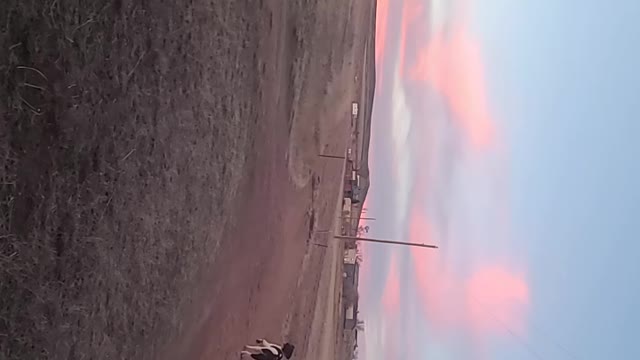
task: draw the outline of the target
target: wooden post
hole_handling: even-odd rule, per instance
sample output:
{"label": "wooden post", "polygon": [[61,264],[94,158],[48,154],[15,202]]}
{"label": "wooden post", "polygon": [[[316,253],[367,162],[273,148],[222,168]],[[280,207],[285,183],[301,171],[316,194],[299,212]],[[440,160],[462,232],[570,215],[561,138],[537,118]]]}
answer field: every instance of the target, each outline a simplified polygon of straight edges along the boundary
{"label": "wooden post", "polygon": [[328,155],[320,154],[317,156],[327,158],[340,159],[344,160],[345,158],[345,156]]}
{"label": "wooden post", "polygon": [[350,240],[370,242],[379,243],[399,245],[427,248],[437,249],[439,247],[435,245],[403,242],[388,240],[376,239],[368,238],[364,238],[353,236],[343,236],[337,235],[333,237],[341,240]]}

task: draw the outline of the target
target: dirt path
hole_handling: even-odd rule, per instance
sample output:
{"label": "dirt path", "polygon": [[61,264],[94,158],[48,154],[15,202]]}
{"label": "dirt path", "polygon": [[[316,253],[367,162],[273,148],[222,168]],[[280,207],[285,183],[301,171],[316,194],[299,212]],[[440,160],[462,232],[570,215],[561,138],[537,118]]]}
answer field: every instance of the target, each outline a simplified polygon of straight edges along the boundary
{"label": "dirt path", "polygon": [[[231,240],[221,244],[211,277],[204,282],[213,285],[212,289],[202,289],[206,295],[200,311],[192,315],[194,325],[185,332],[184,342],[173,345],[166,358],[205,359],[236,359],[238,349],[255,338],[286,339],[296,344],[298,354],[305,354],[308,346],[317,346],[318,342],[311,334],[311,326],[317,306],[332,305],[331,313],[337,314],[338,306],[324,297],[328,287],[337,288],[336,269],[342,259],[340,246],[334,244],[327,250],[312,243],[327,240],[314,234],[314,230],[331,228],[336,217],[335,202],[342,184],[344,164],[339,161],[327,161],[316,157],[320,153],[344,154],[349,133],[349,111],[354,89],[351,79],[357,70],[353,48],[334,49],[323,55],[322,50],[330,44],[330,35],[319,36],[318,27],[325,25],[308,21],[306,16],[332,6],[331,11],[338,14],[348,3],[317,2],[316,10],[289,8],[282,4],[269,4],[273,30],[265,32],[261,58],[267,68],[261,83],[264,88],[261,113],[264,118],[286,120],[273,122],[259,129],[263,139],[255,144],[259,152],[253,165],[253,175],[242,188],[238,209],[241,216],[226,236]],[[337,34],[349,34],[347,19],[343,18],[344,23],[331,29]],[[323,335],[323,342],[335,342],[335,331]],[[332,55],[341,58],[340,62],[323,62]],[[327,276],[325,268],[334,271]],[[316,20],[328,22],[322,17]],[[328,320],[320,323],[336,322]]]}
{"label": "dirt path", "polygon": [[[334,360],[338,352],[337,342],[341,337],[341,325],[338,320],[342,309],[341,303],[342,293],[342,264],[344,248],[343,244],[335,240],[328,240],[327,254],[324,259],[321,271],[322,272],[318,294],[324,301],[317,302],[315,307],[313,319],[311,323],[311,332],[309,341],[309,345],[303,359]],[[342,186],[338,195],[338,199],[336,211],[336,218],[341,215],[342,205]],[[339,233],[339,228],[340,224],[336,221],[332,226],[331,233],[335,234]]]}

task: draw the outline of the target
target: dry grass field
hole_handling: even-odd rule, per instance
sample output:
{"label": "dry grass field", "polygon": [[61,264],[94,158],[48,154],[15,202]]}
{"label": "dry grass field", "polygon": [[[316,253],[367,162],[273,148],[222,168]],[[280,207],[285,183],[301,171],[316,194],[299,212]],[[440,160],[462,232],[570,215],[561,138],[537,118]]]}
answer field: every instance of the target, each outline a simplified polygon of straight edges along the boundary
{"label": "dry grass field", "polygon": [[305,352],[326,252],[315,245],[314,229],[331,227],[342,164],[317,160],[317,152],[342,152],[349,135],[349,103],[355,92],[352,75],[361,71],[358,25],[367,24],[372,1],[300,0],[290,2],[266,1],[67,0],[4,0],[0,6],[0,277],[0,358],[13,359],[235,359],[236,347],[258,336],[294,338]]}

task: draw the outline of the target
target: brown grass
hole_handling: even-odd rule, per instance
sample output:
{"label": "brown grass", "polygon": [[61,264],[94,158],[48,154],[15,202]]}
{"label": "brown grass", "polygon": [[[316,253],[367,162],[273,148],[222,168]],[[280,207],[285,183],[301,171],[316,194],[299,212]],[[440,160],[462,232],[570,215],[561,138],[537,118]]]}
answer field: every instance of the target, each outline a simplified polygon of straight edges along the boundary
{"label": "brown grass", "polygon": [[180,315],[192,300],[191,286],[200,269],[211,263],[242,175],[252,158],[252,140],[258,115],[254,105],[257,98],[257,5],[245,1],[187,2],[154,1],[4,0],[0,6],[0,154],[0,357],[8,359],[66,358],[83,359],[155,359],[158,347],[181,331]]}

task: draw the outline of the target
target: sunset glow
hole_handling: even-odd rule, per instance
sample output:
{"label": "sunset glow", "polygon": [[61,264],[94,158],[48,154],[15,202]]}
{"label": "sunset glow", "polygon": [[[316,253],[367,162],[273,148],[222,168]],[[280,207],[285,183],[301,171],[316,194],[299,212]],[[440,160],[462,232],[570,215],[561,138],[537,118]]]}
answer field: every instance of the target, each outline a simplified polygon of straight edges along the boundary
{"label": "sunset glow", "polygon": [[[457,274],[442,261],[442,255],[437,252],[432,252],[419,248],[414,248],[411,252],[414,268],[414,273],[426,316],[432,324],[445,329],[467,329],[477,336],[484,336],[494,332],[504,331],[505,326],[512,330],[524,331],[525,311],[529,301],[529,291],[528,286],[522,275],[516,271],[498,263],[492,263],[478,268],[468,275]],[[421,214],[414,212],[411,219],[410,241],[415,243],[434,242],[429,221]]]}
{"label": "sunset glow", "polygon": [[[478,359],[486,358],[486,340],[491,335],[504,333],[506,329],[524,333],[531,296],[525,266],[513,266],[518,262],[481,255],[463,266],[451,260],[457,256],[453,251],[461,249],[474,256],[466,247],[477,246],[477,240],[462,229],[452,237],[440,238],[449,224],[461,223],[459,210],[473,207],[462,186],[474,186],[472,179],[458,179],[457,167],[464,166],[459,154],[472,153],[471,160],[496,164],[489,172],[502,184],[504,172],[500,161],[509,157],[503,141],[497,141],[500,132],[490,105],[481,46],[467,26],[468,1],[436,1],[406,0],[399,2],[378,0],[376,26],[376,99],[374,110],[376,136],[372,137],[371,169],[384,172],[385,181],[393,186],[384,189],[386,203],[378,204],[367,199],[366,207],[392,209],[386,231],[415,243],[428,243],[442,246],[437,252],[418,248],[383,248],[365,244],[361,289],[366,293],[374,293],[378,302],[372,311],[391,333],[385,335],[382,353],[395,358],[398,349],[405,349],[409,340],[397,337],[399,333],[415,326],[446,334],[464,334],[472,343],[468,350]],[[492,219],[498,219],[494,230],[503,246],[509,247],[510,213],[507,196],[499,193],[487,195],[495,199]],[[407,320],[403,308],[418,311]],[[417,349],[411,348],[406,353],[415,353]]]}
{"label": "sunset glow", "polygon": [[381,69],[384,63],[383,57],[385,53],[386,45],[386,40],[388,28],[388,20],[390,0],[377,0],[376,21],[376,33],[375,52],[376,72],[377,70],[376,88],[381,87],[383,82],[383,78]]}
{"label": "sunset glow", "polygon": [[471,144],[477,148],[483,148],[491,145],[495,134],[494,123],[488,105],[484,75],[484,68],[478,43],[472,38],[464,28],[459,27],[453,30],[449,36],[442,34],[436,34],[428,44],[419,51],[416,61],[410,73],[411,79],[429,84],[446,99],[454,115],[453,119],[460,127]]}
{"label": "sunset glow", "polygon": [[386,312],[390,314],[395,314],[399,310],[400,300],[400,280],[398,268],[398,262],[396,256],[392,255],[390,264],[389,271],[384,290],[384,294],[382,300],[383,305]]}

